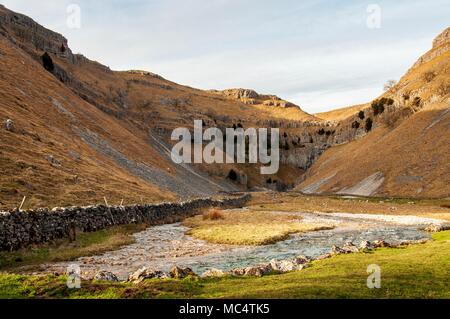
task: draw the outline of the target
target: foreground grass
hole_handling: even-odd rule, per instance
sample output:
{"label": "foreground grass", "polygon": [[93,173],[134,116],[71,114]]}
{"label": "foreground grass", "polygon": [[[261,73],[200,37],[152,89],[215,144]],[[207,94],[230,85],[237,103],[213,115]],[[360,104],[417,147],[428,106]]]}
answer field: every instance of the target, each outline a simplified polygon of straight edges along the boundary
{"label": "foreground grass", "polygon": [[91,233],[84,233],[78,234],[76,240],[70,243],[67,239],[59,240],[54,243],[46,245],[41,245],[35,248],[29,248],[12,252],[0,252],[0,270],[11,270],[18,267],[31,266],[51,262],[70,261],[83,256],[90,256],[117,249],[122,246],[134,243],[133,233],[143,230],[148,226],[144,225],[125,225],[123,226],[117,226]]}
{"label": "foreground grass", "polygon": [[[314,262],[311,267],[301,271],[280,275],[275,275],[259,278],[236,278],[165,280],[149,280],[138,285],[83,282],[81,289],[69,290],[66,286],[65,277],[30,277],[0,273],[0,298],[450,298],[450,231],[434,234],[434,241],[424,244],[395,249],[380,249],[370,253],[362,253],[347,255],[342,255],[326,260]],[[381,266],[382,289],[367,289],[366,282],[368,275],[366,271],[371,263]]]}
{"label": "foreground grass", "polygon": [[244,210],[240,211],[236,210],[219,212],[221,218],[213,219],[205,219],[204,216],[197,216],[187,219],[182,223],[186,226],[192,228],[188,233],[191,236],[213,243],[221,244],[244,245],[266,245],[287,239],[291,234],[303,232],[329,229],[333,228],[326,225],[307,223],[309,224],[302,223],[300,217],[292,214],[279,214],[267,212],[250,211]]}

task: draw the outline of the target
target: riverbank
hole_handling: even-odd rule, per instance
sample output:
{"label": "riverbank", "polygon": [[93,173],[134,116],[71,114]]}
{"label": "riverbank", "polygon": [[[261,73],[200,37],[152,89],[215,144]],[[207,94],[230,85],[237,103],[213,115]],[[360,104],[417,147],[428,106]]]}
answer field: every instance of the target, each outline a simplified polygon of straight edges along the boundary
{"label": "riverbank", "polygon": [[[450,231],[433,234],[433,241],[423,244],[397,248],[381,248],[369,253],[360,253],[336,256],[329,259],[313,262],[310,268],[295,272],[258,278],[250,277],[233,278],[229,277],[209,279],[188,278],[181,280],[147,280],[137,285],[129,283],[107,283],[83,281],[80,289],[71,290],[67,288],[65,276],[26,276],[6,274],[0,274],[0,298],[450,298],[450,289],[448,285],[450,278]],[[381,267],[381,289],[367,289],[367,267],[373,263]]]}
{"label": "riverbank", "polygon": [[[384,240],[395,245],[431,239],[431,234],[422,230],[430,223],[443,226],[449,218],[450,210],[440,204],[401,202],[395,203],[381,198],[377,204],[371,200],[339,198],[322,198],[290,194],[268,193],[254,194],[247,208],[221,211],[218,219],[212,220],[199,216],[186,220],[184,224],[169,224],[131,231],[125,239],[132,241],[95,254],[81,254],[82,258],[74,258],[73,252],[84,252],[114,239],[117,234],[101,235],[96,232],[85,234],[91,243],[78,249],[67,243],[54,251],[53,258],[47,259],[45,254],[40,254],[31,267],[15,267],[30,261],[29,250],[23,251],[24,255],[16,258],[11,254],[8,259],[12,264],[6,270],[13,274],[0,274],[0,296],[7,297],[21,293],[22,297],[67,298],[87,297],[92,298],[106,297],[111,298],[192,298],[253,297],[257,298],[376,297],[385,298],[396,297],[445,298],[448,294],[448,287],[440,284],[450,282],[450,262],[449,231],[432,234],[434,240],[425,244],[395,248],[386,248],[335,257],[321,261],[314,261],[301,271],[279,275],[269,275],[262,278],[228,277],[211,279],[157,280],[147,280],[140,284],[122,283],[100,283],[91,280],[100,271],[109,271],[125,282],[129,275],[144,267],[166,272],[173,266],[190,267],[197,275],[214,268],[226,272],[243,267],[249,267],[275,260],[291,260],[297,256],[304,255],[314,259],[329,252],[334,245],[341,246],[352,240],[356,245],[368,241]],[[263,224],[268,225],[268,219],[286,223],[330,225],[332,229],[328,230],[293,234],[283,240],[269,245],[259,246],[224,245],[205,241],[189,236],[190,227],[227,226],[237,223],[241,227],[252,226],[251,222],[255,217]],[[66,259],[54,259],[59,251],[62,258],[66,257],[81,267],[83,283],[82,290],[70,291],[65,288],[65,273],[69,262],[57,262]],[[389,284],[386,290],[366,291],[367,267],[371,264],[382,266],[382,276]],[[414,276],[418,278],[419,282],[414,282]],[[380,211],[386,214],[375,214]]]}

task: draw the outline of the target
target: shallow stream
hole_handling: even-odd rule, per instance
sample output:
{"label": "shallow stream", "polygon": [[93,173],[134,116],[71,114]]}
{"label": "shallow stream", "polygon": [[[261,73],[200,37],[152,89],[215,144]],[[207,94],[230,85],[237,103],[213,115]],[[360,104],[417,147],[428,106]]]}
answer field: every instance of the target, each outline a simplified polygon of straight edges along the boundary
{"label": "shallow stream", "polygon": [[[135,234],[136,243],[98,256],[79,258],[75,263],[81,265],[82,277],[91,279],[97,271],[104,270],[113,272],[121,279],[126,279],[129,274],[144,266],[160,270],[167,271],[174,265],[192,268],[196,273],[200,274],[209,269],[216,268],[227,271],[234,268],[253,265],[275,259],[281,260],[303,255],[314,257],[329,252],[333,245],[341,246],[348,241],[353,241],[357,246],[362,241],[384,240],[390,243],[399,243],[407,241],[429,238],[429,234],[421,231],[420,220],[413,222],[418,224],[395,223],[395,219],[387,221],[380,219],[353,218],[349,216],[334,214],[297,213],[305,223],[318,223],[335,225],[335,229],[293,235],[287,240],[272,245],[252,247],[248,247],[211,244],[185,235],[188,229],[180,224],[174,224],[151,227],[142,232]],[[54,264],[41,265],[41,271],[63,273],[69,263],[58,263]]]}

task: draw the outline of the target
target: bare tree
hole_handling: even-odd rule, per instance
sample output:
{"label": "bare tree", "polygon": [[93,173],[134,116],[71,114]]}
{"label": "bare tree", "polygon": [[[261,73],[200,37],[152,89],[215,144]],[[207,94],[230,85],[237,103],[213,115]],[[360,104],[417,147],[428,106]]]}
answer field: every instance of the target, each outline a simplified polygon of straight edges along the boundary
{"label": "bare tree", "polygon": [[388,80],[384,86],[384,91],[389,91],[395,87],[397,83],[397,81],[395,80]]}

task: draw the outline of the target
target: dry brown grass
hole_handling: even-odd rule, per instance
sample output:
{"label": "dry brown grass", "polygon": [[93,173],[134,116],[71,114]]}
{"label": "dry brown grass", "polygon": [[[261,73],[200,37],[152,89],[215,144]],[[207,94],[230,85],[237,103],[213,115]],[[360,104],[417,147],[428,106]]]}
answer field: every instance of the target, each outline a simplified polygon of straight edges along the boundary
{"label": "dry brown grass", "polygon": [[224,215],[220,210],[216,209],[211,209],[202,214],[203,220],[213,220],[211,221],[225,219]]}
{"label": "dry brown grass", "polygon": [[223,211],[217,214],[223,218],[215,219],[204,219],[203,215],[187,219],[182,223],[186,226],[192,228],[188,234],[196,238],[219,244],[242,245],[263,245],[272,244],[278,241],[285,240],[292,234],[303,232],[322,230],[333,228],[326,225],[306,223],[302,223],[301,219],[298,215],[286,213],[276,213],[253,210],[232,210],[230,211]]}

